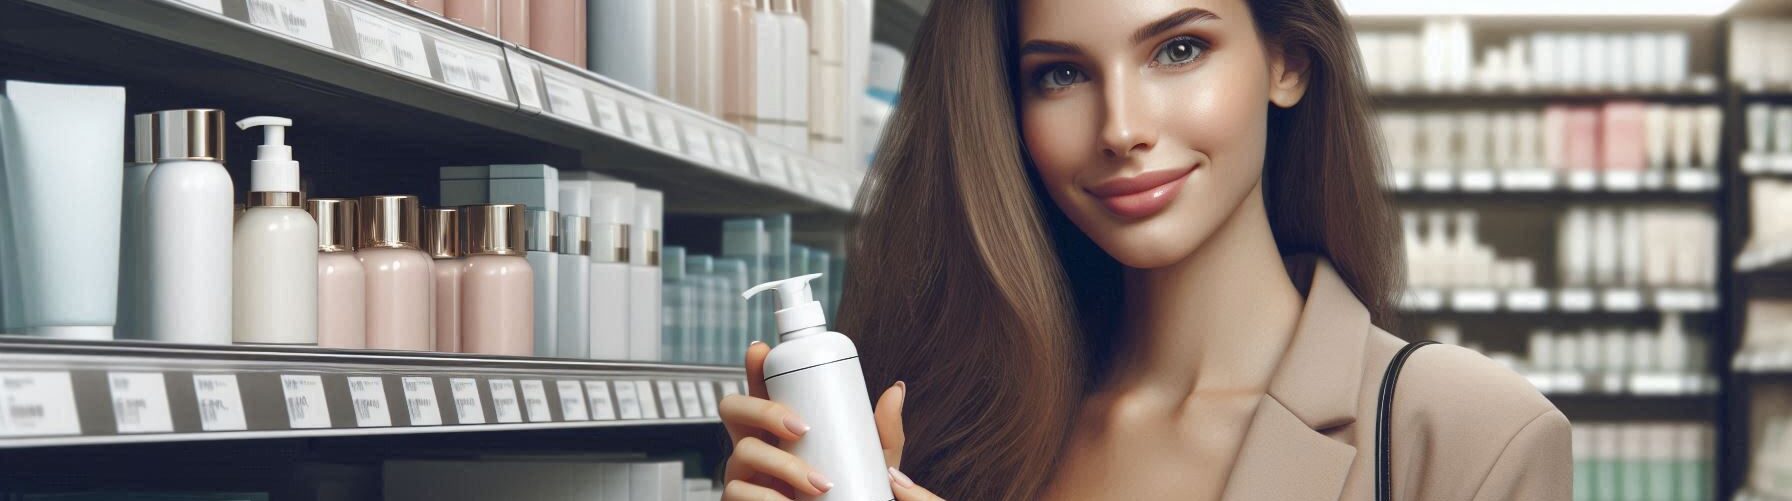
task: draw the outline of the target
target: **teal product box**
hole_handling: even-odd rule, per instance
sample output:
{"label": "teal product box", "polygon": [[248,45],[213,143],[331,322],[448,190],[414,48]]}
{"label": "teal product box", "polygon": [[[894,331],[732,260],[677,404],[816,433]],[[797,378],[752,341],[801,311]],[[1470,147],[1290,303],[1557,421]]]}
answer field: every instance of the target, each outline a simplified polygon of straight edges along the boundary
{"label": "teal product box", "polygon": [[714,285],[711,279],[714,272],[713,257],[706,255],[687,255],[685,263],[686,281],[690,285],[695,305],[694,311],[689,313],[695,325],[691,339],[685,346],[687,360],[703,363],[713,363],[719,358],[714,351],[715,345],[720,342],[716,334],[713,315]]}
{"label": "teal product box", "polygon": [[667,246],[662,249],[661,260],[662,298],[662,327],[661,350],[663,362],[685,362],[680,355],[685,331],[684,318],[684,296],[683,283],[685,279],[685,248],[678,246]]}
{"label": "teal product box", "polygon": [[822,306],[824,314],[831,310],[831,292],[835,283],[830,267],[831,257],[830,253],[817,249],[809,249],[807,273],[818,273],[823,275],[811,282],[813,297],[823,302]]}
{"label": "teal product box", "polygon": [[[767,281],[780,280],[791,277],[792,217],[788,214],[771,215],[765,219],[768,237],[767,268]],[[775,301],[768,297],[759,301],[763,313],[762,322],[763,336],[760,340],[775,346],[778,335],[773,314],[776,307]]]}
{"label": "teal product box", "polygon": [[723,312],[724,337],[722,353],[724,364],[731,364],[743,362],[745,349],[749,341],[748,333],[752,326],[747,303],[739,297],[740,293],[750,287],[746,261],[736,258],[724,258],[715,260],[715,270],[722,281],[723,293]]}
{"label": "teal product box", "polygon": [[[811,253],[811,249],[805,246],[792,244],[790,256],[791,270],[790,277],[804,276],[813,273],[809,268],[809,257]],[[813,291],[813,282],[810,283]]]}
{"label": "teal product box", "polygon": [[723,221],[722,257],[740,260],[745,266],[746,284],[735,290],[732,302],[739,303],[745,306],[748,318],[745,328],[749,340],[766,340],[771,334],[765,331],[770,322],[766,303],[773,300],[769,297],[747,300],[739,298],[738,294],[750,287],[769,281],[767,268],[768,264],[769,238],[764,220],[759,218],[742,218]]}
{"label": "teal product box", "polygon": [[559,212],[559,181],[558,169],[544,164],[502,164],[490,166],[489,189],[490,203],[509,204],[523,204],[529,209]]}
{"label": "teal product box", "polygon": [[449,166],[439,168],[439,193],[438,202],[440,207],[454,207],[469,205],[490,204],[490,166]]}
{"label": "teal product box", "polygon": [[846,260],[843,256],[832,256],[829,264],[830,274],[828,301],[823,306],[828,319],[839,319],[838,311],[843,295],[844,286],[846,282]]}

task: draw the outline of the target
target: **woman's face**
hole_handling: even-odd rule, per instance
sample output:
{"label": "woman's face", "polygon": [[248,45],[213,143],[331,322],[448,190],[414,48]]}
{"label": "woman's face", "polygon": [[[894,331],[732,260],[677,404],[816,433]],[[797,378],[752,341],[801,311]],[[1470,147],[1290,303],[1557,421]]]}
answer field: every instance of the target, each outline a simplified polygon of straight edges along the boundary
{"label": "woman's face", "polygon": [[1122,264],[1134,268],[1153,268],[1175,263],[1198,249],[1259,186],[1265,151],[1268,105],[1293,106],[1304,91],[1304,78],[1260,38],[1244,0],[1020,0],[1019,17],[1020,120],[1026,147],[1051,198],[1084,233]]}

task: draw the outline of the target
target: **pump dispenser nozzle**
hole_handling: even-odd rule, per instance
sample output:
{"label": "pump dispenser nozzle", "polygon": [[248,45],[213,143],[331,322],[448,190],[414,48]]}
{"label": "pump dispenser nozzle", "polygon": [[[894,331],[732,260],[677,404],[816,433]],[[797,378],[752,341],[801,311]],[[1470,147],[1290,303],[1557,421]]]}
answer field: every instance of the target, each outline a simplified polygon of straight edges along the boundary
{"label": "pump dispenser nozzle", "polygon": [[779,334],[784,335],[814,327],[824,326],[826,322],[824,313],[819,302],[815,301],[809,283],[813,279],[823,276],[823,274],[810,274],[761,284],[749,289],[742,294],[743,298],[750,298],[767,290],[776,289],[780,307],[775,313]]}
{"label": "pump dispenser nozzle", "polygon": [[264,143],[257,147],[257,157],[251,164],[251,192],[300,192],[299,163],[292,159],[292,148],[284,143],[286,128],[292,126],[292,119],[270,116],[257,116],[244,119],[236,123],[239,128],[247,130],[253,127],[264,127]]}

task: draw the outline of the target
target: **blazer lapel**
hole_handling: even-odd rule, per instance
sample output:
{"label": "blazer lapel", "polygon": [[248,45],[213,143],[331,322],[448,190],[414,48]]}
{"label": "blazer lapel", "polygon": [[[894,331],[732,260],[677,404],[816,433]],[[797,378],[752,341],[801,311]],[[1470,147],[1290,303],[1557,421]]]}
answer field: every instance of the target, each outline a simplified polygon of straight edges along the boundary
{"label": "blazer lapel", "polygon": [[1260,400],[1222,499],[1243,501],[1266,500],[1337,500],[1356,456],[1356,447],[1327,435],[1325,431],[1354,423],[1358,403],[1363,351],[1370,325],[1368,312],[1325,260],[1317,261],[1302,314],[1290,347],[1279,364],[1267,394]]}

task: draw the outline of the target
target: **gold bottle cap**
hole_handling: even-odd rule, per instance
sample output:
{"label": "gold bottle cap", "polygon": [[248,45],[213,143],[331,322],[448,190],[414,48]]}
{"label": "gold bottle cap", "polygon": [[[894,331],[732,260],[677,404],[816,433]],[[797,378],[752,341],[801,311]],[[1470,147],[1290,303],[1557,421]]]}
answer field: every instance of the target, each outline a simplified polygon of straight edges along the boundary
{"label": "gold bottle cap", "polygon": [[305,205],[303,193],[299,192],[250,192],[247,197],[246,208],[267,207],[284,207],[297,208]]}
{"label": "gold bottle cap", "polygon": [[560,230],[559,215],[557,211],[535,210],[526,210],[525,247],[526,251],[534,251],[557,252],[560,246],[561,235]]}
{"label": "gold bottle cap", "polygon": [[158,129],[155,113],[144,113],[133,116],[133,152],[131,163],[142,164],[155,163],[157,155]]}
{"label": "gold bottle cap", "polygon": [[153,124],[157,127],[157,135],[155,156],[157,161],[172,160],[207,160],[222,163],[224,159],[225,115],[223,111],[212,109],[185,109],[156,112]]}
{"label": "gold bottle cap", "polygon": [[560,245],[558,250],[560,254],[586,256],[590,255],[589,217],[585,216],[567,215],[561,217],[561,238]]}
{"label": "gold bottle cap", "polygon": [[361,196],[358,203],[360,214],[357,247],[362,249],[379,247],[419,249],[419,197],[412,195]]}
{"label": "gold bottle cap", "polygon": [[306,209],[316,221],[319,233],[319,252],[348,252],[356,249],[357,203],[354,199],[331,198],[313,198],[305,201]]}
{"label": "gold bottle cap", "polygon": [[452,259],[460,257],[462,252],[459,224],[459,210],[452,208],[430,208],[424,210],[422,234],[423,250],[435,259]]}
{"label": "gold bottle cap", "polygon": [[525,234],[525,206],[520,204],[494,204],[492,205],[472,205],[460,207],[466,230],[465,243],[465,255],[507,255],[522,256],[527,252],[524,246]]}
{"label": "gold bottle cap", "polygon": [[631,258],[630,253],[630,242],[631,226],[627,224],[605,223],[592,223],[589,235],[595,263],[628,263]]}

